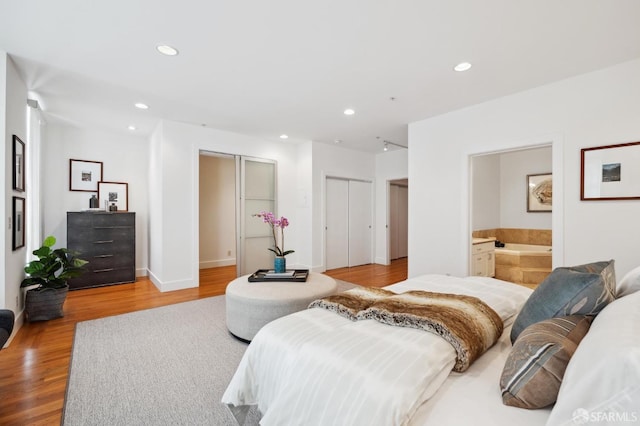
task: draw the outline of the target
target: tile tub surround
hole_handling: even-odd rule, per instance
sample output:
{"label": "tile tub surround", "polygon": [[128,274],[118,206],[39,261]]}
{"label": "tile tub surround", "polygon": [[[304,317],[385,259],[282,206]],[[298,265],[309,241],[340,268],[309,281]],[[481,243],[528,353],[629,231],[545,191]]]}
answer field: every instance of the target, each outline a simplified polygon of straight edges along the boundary
{"label": "tile tub surround", "polygon": [[477,230],[472,232],[472,237],[477,238],[484,238],[493,237],[502,242],[552,246],[552,231],[549,229],[533,229],[511,228],[497,228],[495,229]]}
{"label": "tile tub surround", "polygon": [[496,278],[524,285],[533,288],[545,279],[552,270],[552,257],[551,246],[521,244],[507,243],[504,248],[495,248]]}

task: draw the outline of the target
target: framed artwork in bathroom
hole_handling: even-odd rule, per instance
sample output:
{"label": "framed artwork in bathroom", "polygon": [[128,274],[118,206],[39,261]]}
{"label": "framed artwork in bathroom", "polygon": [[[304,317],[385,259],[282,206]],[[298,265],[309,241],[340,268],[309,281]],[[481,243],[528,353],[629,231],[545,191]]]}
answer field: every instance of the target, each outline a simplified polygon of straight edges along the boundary
{"label": "framed artwork in bathroom", "polygon": [[581,186],[580,199],[584,201],[621,200],[627,200],[640,199],[640,157],[640,142],[626,143],[581,149]]}
{"label": "framed artwork in bathroom", "polygon": [[543,174],[535,174],[527,175],[527,212],[552,212],[552,173],[545,173]]}

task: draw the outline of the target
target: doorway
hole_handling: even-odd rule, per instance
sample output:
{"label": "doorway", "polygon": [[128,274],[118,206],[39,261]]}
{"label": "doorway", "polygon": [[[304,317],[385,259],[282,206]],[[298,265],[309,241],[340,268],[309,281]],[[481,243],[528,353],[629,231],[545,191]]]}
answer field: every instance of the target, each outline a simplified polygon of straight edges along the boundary
{"label": "doorway", "polygon": [[389,258],[391,261],[402,258],[408,257],[408,179],[389,180],[389,195],[388,200],[389,214]]}
{"label": "doorway", "polygon": [[213,152],[201,151],[199,157],[199,263],[200,277],[211,275],[214,269],[233,268],[236,276],[248,274],[273,263],[270,253],[267,249],[272,246],[270,229],[252,215],[264,210],[274,212],[277,204],[276,193],[276,161]]}
{"label": "doorway", "polygon": [[[488,259],[493,259],[488,271],[495,271],[496,278],[528,286],[535,286],[552,270],[552,256],[557,260],[561,255],[561,227],[557,220],[562,211],[562,183],[561,169],[554,166],[556,153],[561,149],[548,142],[539,145],[488,153],[478,154],[470,156],[470,230],[469,241],[473,242],[472,238],[484,239],[496,238],[501,243],[519,244],[520,250],[532,250],[536,255],[535,259],[525,252],[523,257],[511,248],[492,247]],[[528,175],[553,174],[553,182],[559,182],[553,189],[553,206],[551,212],[533,211],[528,210]],[[471,275],[483,274],[473,269],[473,262],[478,256],[469,255],[469,269]],[[537,255],[537,251],[546,251],[547,256],[543,258]],[[514,260],[511,255],[515,253],[519,257]],[[470,243],[469,248],[471,254],[473,247]],[[520,262],[520,257],[526,261]]]}

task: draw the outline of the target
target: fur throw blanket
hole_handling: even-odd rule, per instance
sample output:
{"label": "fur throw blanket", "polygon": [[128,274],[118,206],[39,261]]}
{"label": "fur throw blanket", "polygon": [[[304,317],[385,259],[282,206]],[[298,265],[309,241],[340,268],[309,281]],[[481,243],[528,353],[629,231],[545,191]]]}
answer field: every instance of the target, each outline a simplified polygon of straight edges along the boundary
{"label": "fur throw blanket", "polygon": [[493,309],[476,297],[423,291],[410,291],[399,294],[378,288],[359,287],[351,290],[314,301],[308,308],[321,308],[329,310],[352,320],[372,319],[389,325],[415,328],[438,334],[453,346],[457,354],[456,363],[453,370],[457,372],[463,372],[499,339],[503,330],[503,321]]}

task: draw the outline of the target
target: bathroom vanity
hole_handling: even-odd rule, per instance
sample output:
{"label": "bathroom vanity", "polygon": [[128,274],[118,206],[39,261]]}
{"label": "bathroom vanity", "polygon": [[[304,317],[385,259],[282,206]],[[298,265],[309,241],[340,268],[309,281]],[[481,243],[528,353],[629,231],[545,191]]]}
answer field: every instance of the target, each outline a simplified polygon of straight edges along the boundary
{"label": "bathroom vanity", "polygon": [[476,276],[495,277],[495,238],[472,238],[471,263],[471,275]]}

